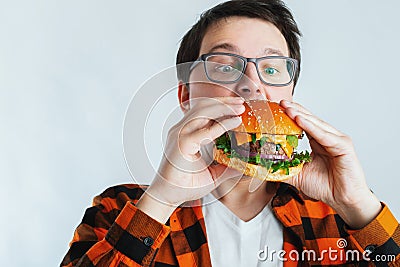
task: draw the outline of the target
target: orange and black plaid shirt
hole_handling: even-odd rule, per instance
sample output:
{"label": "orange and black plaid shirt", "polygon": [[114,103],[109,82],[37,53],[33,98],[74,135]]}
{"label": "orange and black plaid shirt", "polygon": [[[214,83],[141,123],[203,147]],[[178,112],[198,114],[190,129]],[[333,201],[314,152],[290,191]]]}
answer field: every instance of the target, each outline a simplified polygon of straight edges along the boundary
{"label": "orange and black plaid shirt", "polygon": [[[81,222],[76,230],[68,252],[62,261],[61,266],[146,266],[161,267],[184,266],[211,266],[204,219],[201,206],[177,208],[164,226],[136,208],[135,204],[147,187],[132,184],[130,185],[121,185],[110,188],[100,195],[94,198],[93,206],[87,209]],[[309,198],[290,185],[281,183],[272,203],[274,214],[283,225],[284,242],[283,249],[290,257],[284,261],[284,266],[330,266],[334,265],[347,266],[400,266],[400,226],[386,205],[382,204],[382,211],[373,221],[361,230],[349,230],[342,219],[326,204]],[[366,261],[362,258],[350,260],[343,256],[349,250],[356,250],[367,255],[371,261]],[[311,250],[317,253],[307,259],[292,257]],[[329,257],[323,253],[332,248],[336,249],[335,257]],[[344,242],[345,246],[338,246],[338,240]],[[392,261],[372,261],[386,258]]]}

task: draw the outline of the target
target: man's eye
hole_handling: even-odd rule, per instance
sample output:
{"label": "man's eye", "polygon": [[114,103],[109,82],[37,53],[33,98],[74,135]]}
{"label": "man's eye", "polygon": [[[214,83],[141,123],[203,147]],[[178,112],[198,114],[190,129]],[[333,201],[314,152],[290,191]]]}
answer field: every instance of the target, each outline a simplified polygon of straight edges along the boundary
{"label": "man's eye", "polygon": [[272,75],[270,76],[277,74],[279,71],[277,69],[270,67],[266,68],[264,69],[266,70],[264,70],[267,75]]}
{"label": "man's eye", "polygon": [[236,69],[230,65],[222,65],[218,67],[216,67],[216,70],[221,72],[224,73],[229,73],[234,71]]}

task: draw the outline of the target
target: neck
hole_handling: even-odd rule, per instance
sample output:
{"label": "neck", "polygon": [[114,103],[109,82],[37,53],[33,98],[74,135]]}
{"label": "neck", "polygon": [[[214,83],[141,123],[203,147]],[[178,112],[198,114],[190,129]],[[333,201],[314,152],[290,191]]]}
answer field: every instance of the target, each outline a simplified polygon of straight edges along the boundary
{"label": "neck", "polygon": [[230,179],[221,184],[212,194],[243,221],[249,221],[260,213],[275,194],[277,189],[277,183],[273,183],[250,178],[251,177],[244,177],[239,180]]}

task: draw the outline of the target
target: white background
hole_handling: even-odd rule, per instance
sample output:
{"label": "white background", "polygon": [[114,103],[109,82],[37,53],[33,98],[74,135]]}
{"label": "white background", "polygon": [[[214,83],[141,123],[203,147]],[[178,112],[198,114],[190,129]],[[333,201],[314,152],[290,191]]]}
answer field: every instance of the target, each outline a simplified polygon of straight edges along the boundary
{"label": "white background", "polygon": [[[133,94],[150,76],[165,68],[173,66],[180,39],[203,11],[219,1],[119,1],[89,0],[49,1],[10,1],[0,0],[0,171],[1,187],[0,200],[2,204],[0,254],[2,266],[57,266],[66,252],[74,230],[93,197],[111,185],[132,182],[124,161],[122,139],[124,115]],[[302,73],[294,98],[325,120],[352,137],[370,187],[399,217],[400,207],[398,194],[400,183],[398,151],[400,146],[399,105],[400,88],[398,83],[400,55],[399,20],[399,2],[394,0],[380,2],[371,0],[333,1],[308,0],[304,1],[291,0],[286,2],[293,11],[304,36],[301,41],[303,57]],[[137,165],[136,169],[146,177],[135,177],[139,182],[149,182],[153,174]],[[160,129],[154,128],[148,136],[160,145]],[[157,163],[161,153],[155,148],[149,151],[151,160]]]}

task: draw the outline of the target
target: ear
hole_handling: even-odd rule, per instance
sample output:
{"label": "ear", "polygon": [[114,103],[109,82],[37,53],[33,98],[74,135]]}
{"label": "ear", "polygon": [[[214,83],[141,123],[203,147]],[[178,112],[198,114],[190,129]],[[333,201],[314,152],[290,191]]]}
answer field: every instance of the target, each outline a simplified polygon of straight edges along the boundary
{"label": "ear", "polygon": [[179,80],[178,89],[178,94],[179,102],[181,110],[185,113],[190,109],[190,104],[189,97],[190,95],[188,85]]}

